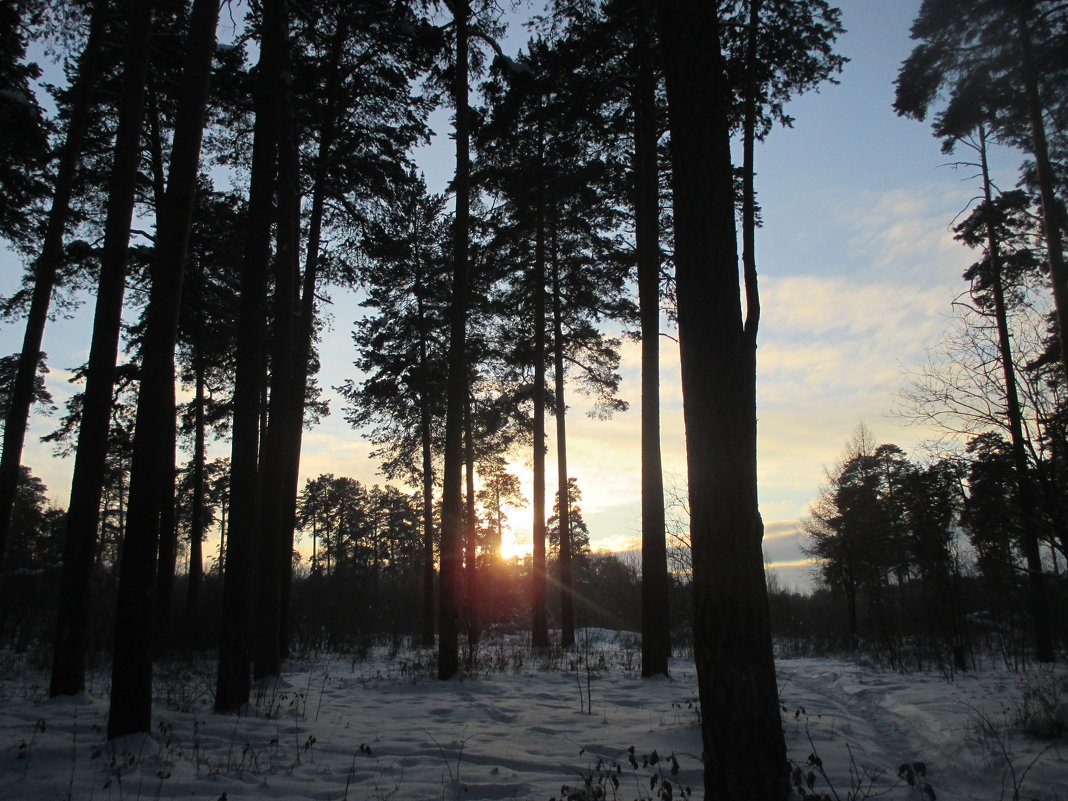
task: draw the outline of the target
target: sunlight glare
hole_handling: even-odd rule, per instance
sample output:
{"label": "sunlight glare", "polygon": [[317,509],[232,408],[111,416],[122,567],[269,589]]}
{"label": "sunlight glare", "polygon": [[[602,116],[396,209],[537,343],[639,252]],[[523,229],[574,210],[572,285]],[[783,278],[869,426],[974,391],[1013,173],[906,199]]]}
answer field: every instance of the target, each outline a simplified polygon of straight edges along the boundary
{"label": "sunlight glare", "polygon": [[515,558],[522,559],[532,554],[533,546],[531,542],[525,542],[517,541],[516,535],[509,539],[506,534],[501,545],[501,557],[506,560],[511,560]]}

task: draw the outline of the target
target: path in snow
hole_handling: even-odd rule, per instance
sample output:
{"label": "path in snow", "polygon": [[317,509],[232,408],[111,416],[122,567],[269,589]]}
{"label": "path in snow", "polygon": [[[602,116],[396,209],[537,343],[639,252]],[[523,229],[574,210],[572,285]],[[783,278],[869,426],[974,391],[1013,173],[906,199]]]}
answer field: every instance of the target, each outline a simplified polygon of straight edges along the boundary
{"label": "path in snow", "polygon": [[[195,798],[325,800],[440,799],[444,801],[561,798],[562,787],[581,788],[585,777],[605,783],[609,799],[651,798],[650,778],[693,789],[693,798],[701,798],[700,734],[696,721],[696,678],[692,662],[674,660],[672,679],[642,680],[635,672],[634,643],[602,633],[588,653],[597,670],[569,669],[576,656],[556,657],[548,668],[516,646],[503,646],[496,664],[509,667],[471,679],[441,683],[430,678],[431,655],[423,651],[390,655],[376,648],[365,662],[335,657],[291,662],[281,683],[262,688],[248,716],[218,716],[210,711],[214,666],[162,668],[152,736],[125,738],[111,747],[104,742],[107,707],[104,682],[97,678],[96,693],[77,700],[46,700],[47,677],[8,659],[0,682],[0,798],[4,801]],[[888,799],[918,799],[918,791],[897,780],[898,764],[924,761],[938,800],[994,801],[1013,797],[1012,764],[1024,799],[1068,801],[1068,742],[1032,739],[1014,730],[1008,722],[1028,684],[1068,685],[1068,670],[1021,675],[993,672],[960,675],[952,683],[928,673],[901,674],[834,659],[781,659],[779,673],[789,757],[804,766],[814,746],[843,801],[854,784],[878,775],[874,787]],[[661,759],[657,765],[641,764],[655,749]],[[677,755],[679,775],[671,775],[670,754]],[[858,771],[851,779],[850,751]],[[1019,774],[1034,760],[1022,782]]]}

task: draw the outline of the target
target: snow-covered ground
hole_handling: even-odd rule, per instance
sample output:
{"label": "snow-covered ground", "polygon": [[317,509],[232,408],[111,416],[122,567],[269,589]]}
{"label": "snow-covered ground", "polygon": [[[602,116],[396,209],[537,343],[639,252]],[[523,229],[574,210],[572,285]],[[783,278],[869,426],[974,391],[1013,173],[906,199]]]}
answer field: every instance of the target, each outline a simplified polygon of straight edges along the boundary
{"label": "snow-covered ground", "polygon": [[[692,661],[674,660],[671,679],[641,680],[635,636],[597,631],[574,652],[531,656],[518,641],[497,641],[480,647],[482,668],[473,677],[447,682],[433,680],[433,653],[373,647],[365,658],[319,657],[291,661],[280,684],[259,688],[253,709],[241,717],[212,714],[213,665],[160,667],[153,733],[106,744],[107,679],[95,676],[89,693],[77,699],[47,700],[47,674],[29,669],[12,654],[0,654],[0,799],[7,801],[61,799],[346,799],[560,799],[589,788],[581,798],[658,799],[667,782],[673,798],[703,798],[696,679]],[[926,781],[939,799],[1068,799],[1068,739],[1027,735],[1017,722],[1044,699],[1068,700],[1068,670],[964,673],[948,680],[937,674],[892,672],[842,659],[780,659],[778,666],[788,751],[805,783],[813,773],[815,791],[843,801],[889,790],[882,799],[919,799]],[[916,765],[912,788],[898,766]],[[813,764],[818,761],[833,784],[833,791]]]}

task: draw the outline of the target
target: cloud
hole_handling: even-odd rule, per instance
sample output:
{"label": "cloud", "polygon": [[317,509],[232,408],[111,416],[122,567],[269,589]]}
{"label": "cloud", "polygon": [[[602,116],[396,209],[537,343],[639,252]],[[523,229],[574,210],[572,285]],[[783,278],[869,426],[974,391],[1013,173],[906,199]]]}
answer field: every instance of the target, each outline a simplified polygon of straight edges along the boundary
{"label": "cloud", "polygon": [[815,341],[825,337],[866,337],[876,335],[887,337],[890,345],[914,340],[921,332],[901,328],[919,322],[927,329],[945,312],[953,295],[947,292],[947,287],[938,283],[919,284],[855,276],[799,274],[788,276],[767,278],[762,284],[761,301],[764,309],[761,345],[768,339],[788,338],[792,341]]}
{"label": "cloud", "polygon": [[372,446],[361,435],[336,418],[330,417],[312,432],[305,431],[303,436],[300,471],[301,486],[306,479],[327,473],[352,477],[365,484],[385,483],[378,471],[378,463],[371,458]]}
{"label": "cloud", "polygon": [[769,523],[765,521],[763,542],[774,541],[794,537],[798,528],[798,521],[794,520],[782,520]]}
{"label": "cloud", "polygon": [[771,562],[767,563],[766,567],[770,569],[777,569],[797,567],[802,567],[815,566],[819,564],[819,560],[808,558],[802,559]]}
{"label": "cloud", "polygon": [[880,190],[861,190],[838,196],[831,204],[835,227],[842,226],[849,232],[848,244],[867,270],[892,268],[895,274],[912,273],[917,277],[924,275],[930,278],[932,265],[967,264],[959,259],[968,251],[955,240],[951,229],[955,218],[972,203],[975,195],[975,186],[958,181],[937,180],[905,187],[896,187]]}

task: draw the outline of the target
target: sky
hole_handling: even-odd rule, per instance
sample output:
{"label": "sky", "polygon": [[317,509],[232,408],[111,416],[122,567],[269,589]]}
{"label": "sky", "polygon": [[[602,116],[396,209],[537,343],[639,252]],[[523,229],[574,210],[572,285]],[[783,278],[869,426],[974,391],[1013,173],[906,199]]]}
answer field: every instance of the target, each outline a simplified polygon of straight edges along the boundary
{"label": "sky", "polygon": [[[765,224],[756,237],[763,311],[758,349],[759,495],[766,528],[765,553],[782,585],[806,589],[813,570],[801,551],[798,526],[854,431],[862,422],[879,442],[895,442],[916,458],[933,432],[908,426],[895,412],[909,372],[917,370],[949,324],[950,303],[966,286],[959,276],[973,259],[952,237],[950,227],[977,192],[971,170],[952,168],[926,124],[897,117],[892,108],[895,74],[912,47],[908,32],[920,0],[849,0],[840,3],[846,32],[838,47],[850,60],[838,81],[789,104],[794,127],[775,130],[756,152],[756,184]],[[624,342],[621,394],[631,408],[607,421],[587,418],[580,399],[569,399],[568,464],[583,493],[582,508],[594,549],[631,550],[640,542],[640,344]],[[340,397],[328,391],[332,414],[304,437],[300,481],[328,471],[371,483],[383,481],[370,457],[370,445],[344,422]],[[669,495],[684,493],[685,451],[677,342],[661,336],[662,452]],[[44,349],[49,355],[48,385],[59,406],[70,395],[69,370],[87,359],[91,309],[86,307],[71,319],[55,321],[46,328]],[[361,312],[354,294],[335,292],[330,307],[332,326],[321,345],[321,386],[332,387],[355,375],[350,333]],[[66,506],[72,463],[57,459],[39,437],[53,429],[58,419],[33,417],[23,460],[49,487],[57,503]],[[452,143],[444,129],[417,155],[432,190],[443,190],[452,170]],[[530,508],[513,512],[514,541],[505,545],[518,553],[530,546]],[[19,264],[7,254],[0,256],[0,292],[9,293],[18,284]],[[0,327],[0,353],[15,353],[21,346],[22,324]],[[994,169],[1004,186],[1015,183],[1016,154],[998,154]],[[513,465],[530,497],[529,454],[516,454]],[[556,489],[553,437],[549,434],[548,509]],[[521,29],[507,39],[513,53],[527,38]]]}

